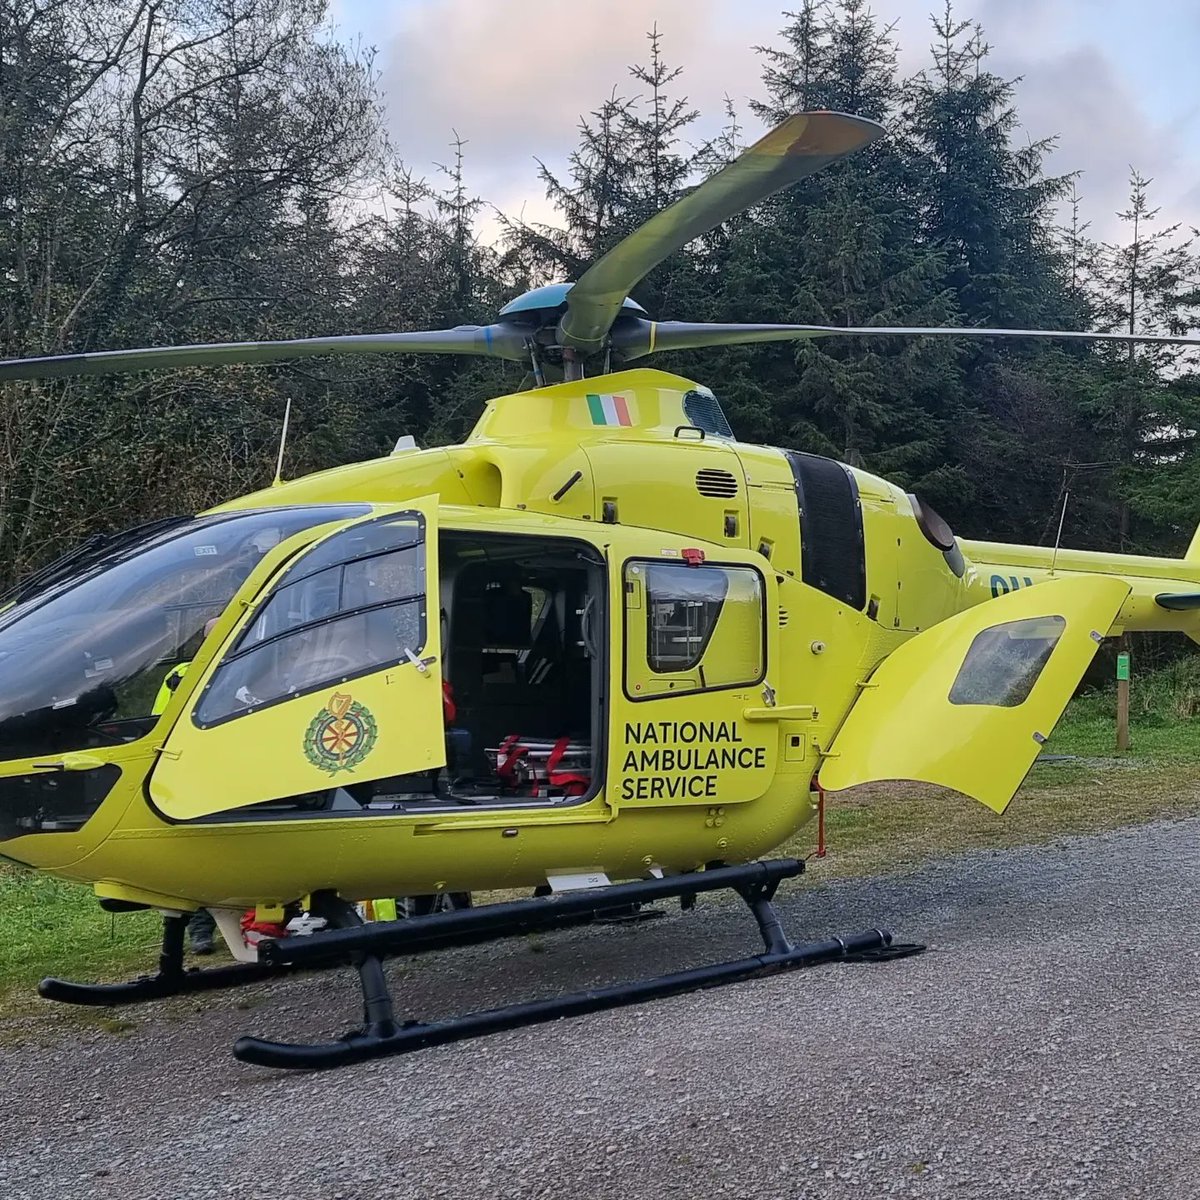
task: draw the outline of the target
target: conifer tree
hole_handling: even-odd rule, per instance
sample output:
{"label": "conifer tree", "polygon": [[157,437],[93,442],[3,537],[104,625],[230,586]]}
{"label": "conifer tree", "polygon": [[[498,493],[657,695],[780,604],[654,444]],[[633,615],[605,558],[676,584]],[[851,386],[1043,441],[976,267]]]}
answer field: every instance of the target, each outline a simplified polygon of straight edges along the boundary
{"label": "conifer tree", "polygon": [[[440,189],[416,177],[410,169],[398,165],[392,178],[385,213],[371,218],[360,239],[359,273],[370,289],[360,286],[359,302],[349,320],[361,328],[384,330],[423,329],[491,322],[504,299],[504,280],[497,251],[481,239],[477,222],[484,203],[469,187],[468,141],[452,130],[452,160],[438,168],[444,180]],[[522,372],[511,364],[491,360],[436,356],[388,356],[344,364],[359,377],[353,391],[374,394],[372,435],[379,451],[401,434],[411,434],[424,443],[458,440],[471,428],[488,397],[520,386]]]}
{"label": "conifer tree", "polygon": [[[667,63],[663,37],[656,24],[648,33],[649,61],[628,68],[633,85],[627,95],[614,86],[608,98],[579,124],[580,141],[569,157],[565,180],[541,162],[538,170],[548,198],[560,212],[560,226],[506,224],[509,268],[519,264],[534,282],[576,278],[606,250],[677,198],[698,167],[712,165],[712,147],[689,148],[684,141],[688,128],[699,114],[676,88],[683,69]],[[653,271],[635,290],[637,299],[657,316],[697,314],[687,306],[694,298],[687,282],[695,252],[684,251]]]}
{"label": "conifer tree", "polygon": [[[1196,523],[1194,483],[1198,480],[1194,456],[1200,413],[1192,387],[1177,382],[1195,353],[1171,347],[1131,347],[1100,351],[1106,366],[1105,387],[1097,392],[1090,415],[1106,433],[1112,459],[1121,465],[1114,533],[1121,548],[1153,549],[1164,532],[1176,547],[1190,539]],[[1161,210],[1150,205],[1150,180],[1131,170],[1128,206],[1118,214],[1129,240],[1101,246],[1097,269],[1099,327],[1133,333],[1182,333],[1200,324],[1196,291],[1200,273],[1194,238],[1177,223],[1156,228]]]}
{"label": "conifer tree", "polygon": [[[1071,298],[1068,268],[1055,224],[1054,204],[1070,189],[1071,177],[1046,177],[1041,166],[1052,140],[1017,146],[1013,84],[988,70],[989,46],[980,25],[957,18],[949,0],[940,16],[933,16],[932,65],[906,83],[905,128],[920,158],[914,201],[922,242],[945,258],[945,281],[964,324],[1022,328],[1075,328],[1083,311]],[[1087,357],[1087,349],[1064,351],[1049,346],[965,341],[957,349],[963,383],[961,408],[951,427],[950,453],[971,483],[964,513],[965,532],[1031,539],[1044,529],[1061,492],[1061,463],[1046,460],[1065,412],[1087,391],[1087,376],[1071,368]]]}
{"label": "conifer tree", "polygon": [[[469,130],[455,139],[448,171],[431,184],[397,161],[385,138],[372,63],[327,35],[322,0],[5,0],[0,18],[0,344],[5,356],[148,344],[424,328],[489,321],[505,299],[533,285],[571,277],[698,179],[725,165],[758,136],[727,98],[723,130],[711,144],[690,144],[697,113],[661,30],[650,28],[646,56],[581,124],[579,142],[562,176],[542,167],[540,178],[561,219],[547,228],[509,224],[500,249],[481,236],[482,203],[471,188]],[[897,78],[895,32],[858,0],[799,0],[774,45],[763,48],[763,95],[752,112],[768,125],[800,109],[836,108],[886,124],[886,139],[724,224],[653,270],[634,293],[656,318],[845,324],[985,324],[1168,332],[1200,324],[1200,276],[1192,234],[1156,211],[1148,181],[1134,174],[1121,239],[1097,245],[1074,176],[1046,177],[1045,142],[1022,146],[1014,85],[993,74],[983,32],[947,7],[935,18],[931,65],[906,83]],[[1068,491],[1065,543],[1177,552],[1193,534],[1199,477],[1200,380],[1193,354],[1017,343],[828,341],[665,354],[653,364],[708,383],[719,392],[740,437],[835,454],[920,491],[966,535],[1051,541]],[[83,533],[206,505],[270,478],[285,395],[296,401],[285,475],[385,452],[401,432],[426,442],[461,437],[489,396],[522,386],[520,366],[484,360],[393,355],[8,385],[0,389],[0,579],[58,552]]]}
{"label": "conifer tree", "polygon": [[[669,65],[663,55],[663,37],[656,24],[646,36],[649,43],[649,62],[631,66],[628,73],[640,88],[621,120],[621,136],[634,167],[628,182],[629,199],[628,224],[635,228],[677,199],[691,177],[711,163],[713,149],[708,144],[690,148],[683,141],[699,113],[676,87],[684,68]],[[697,275],[697,263],[709,252],[714,240],[710,235],[656,267],[635,289],[637,300],[659,319],[695,318],[706,298],[706,281]],[[689,360],[679,357],[681,366]]]}
{"label": "conifer tree", "polygon": [[[736,319],[843,325],[948,323],[954,311],[940,291],[941,258],[917,243],[912,201],[915,188],[909,147],[894,135],[770,200],[760,211],[761,228],[744,232],[745,265],[731,269],[727,299]],[[760,425],[752,434],[828,453],[896,476],[904,485],[920,488],[932,502],[945,505],[963,490],[957,471],[944,463],[945,424],[954,410],[956,379],[952,349],[931,343],[885,342],[822,341],[753,354],[755,381],[733,391],[731,409],[749,409]],[[836,4],[806,3],[783,32],[783,48],[764,50],[767,99],[756,105],[758,114],[773,122],[799,106],[849,111],[886,122],[900,99],[893,32],[871,13],[864,0],[842,0]]]}
{"label": "conifer tree", "polygon": [[986,69],[990,47],[979,24],[956,19],[949,0],[941,17],[930,17],[934,29],[933,66],[909,81],[907,90],[908,130],[924,159],[920,200],[922,237],[946,256],[947,284],[955,290],[959,309],[968,324],[1034,328],[1053,324],[1062,313],[1059,268],[1053,239],[1053,205],[1069,191],[1070,177],[1045,177],[1041,164],[1054,139],[1044,139],[1019,147],[1013,144],[1019,121],[1013,102],[1014,85]]}
{"label": "conifer tree", "polygon": [[597,257],[635,227],[632,181],[638,167],[624,138],[631,101],[614,88],[607,99],[579,124],[580,142],[568,157],[567,179],[561,179],[544,163],[538,160],[538,174],[547,196],[561,215],[562,225],[526,224],[503,219],[508,251],[504,265],[510,269],[518,269],[538,283],[575,279]]}

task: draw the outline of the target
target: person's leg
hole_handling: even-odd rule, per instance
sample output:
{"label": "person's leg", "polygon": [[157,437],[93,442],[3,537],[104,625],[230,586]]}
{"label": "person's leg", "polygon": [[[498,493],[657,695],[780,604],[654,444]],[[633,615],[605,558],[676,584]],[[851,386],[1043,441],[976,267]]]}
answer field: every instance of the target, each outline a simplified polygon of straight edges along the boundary
{"label": "person's leg", "polygon": [[212,953],[214,949],[215,920],[208,910],[202,908],[193,913],[189,921],[187,929],[191,949],[194,954],[204,955]]}

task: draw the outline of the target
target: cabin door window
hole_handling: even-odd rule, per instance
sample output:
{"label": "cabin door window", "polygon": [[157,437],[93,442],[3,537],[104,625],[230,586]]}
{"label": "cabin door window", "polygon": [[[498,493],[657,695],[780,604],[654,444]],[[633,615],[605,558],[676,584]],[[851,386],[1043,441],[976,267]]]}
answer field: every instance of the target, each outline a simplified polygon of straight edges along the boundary
{"label": "cabin door window", "polygon": [[627,626],[626,657],[626,693],[632,701],[754,684],[762,680],[765,669],[765,631],[764,580],[757,570],[750,567],[633,561],[624,567]]}

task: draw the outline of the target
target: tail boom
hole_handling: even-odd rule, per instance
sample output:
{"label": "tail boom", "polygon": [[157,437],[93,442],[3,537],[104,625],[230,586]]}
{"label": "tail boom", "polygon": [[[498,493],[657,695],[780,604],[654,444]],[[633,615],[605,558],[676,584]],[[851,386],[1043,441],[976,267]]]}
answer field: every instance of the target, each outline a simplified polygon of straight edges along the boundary
{"label": "tail boom", "polygon": [[972,604],[1054,579],[1083,575],[1116,576],[1127,582],[1132,591],[1107,633],[1112,637],[1127,632],[1157,631],[1180,632],[1200,642],[1200,532],[1187,558],[1180,559],[1063,549],[984,542],[962,541],[961,547],[970,564],[966,594]]}

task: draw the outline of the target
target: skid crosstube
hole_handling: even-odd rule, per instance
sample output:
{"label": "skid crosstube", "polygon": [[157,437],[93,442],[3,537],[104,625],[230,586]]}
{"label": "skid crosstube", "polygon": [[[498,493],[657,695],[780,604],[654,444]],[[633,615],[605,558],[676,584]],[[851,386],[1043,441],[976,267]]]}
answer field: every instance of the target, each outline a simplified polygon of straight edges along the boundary
{"label": "skid crosstube", "polygon": [[800,875],[805,868],[801,860],[785,859],[628,882],[595,889],[579,890],[414,918],[329,930],[310,937],[261,941],[258,947],[260,962],[306,968],[351,961],[361,953],[413,955],[446,948],[478,944],[516,935],[542,932],[596,919],[637,904],[675,897],[691,897],[703,892],[754,886],[769,887],[772,894],[782,880]]}
{"label": "skid crosstube", "polygon": [[[323,912],[334,929],[302,939],[260,943],[259,954],[267,963],[295,968],[325,966],[350,959],[357,966],[364,994],[364,1024],[335,1042],[296,1045],[243,1036],[234,1045],[234,1055],[243,1062],[275,1068],[328,1069],[567,1017],[573,1017],[832,961],[870,961],[920,952],[925,947],[893,945],[890,932],[878,930],[796,946],[787,940],[771,902],[780,880],[801,874],[805,865],[797,860],[780,860],[690,873],[402,921],[360,926],[348,905],[334,897],[322,898]],[[384,954],[418,954],[437,948],[476,944],[515,934],[559,928],[598,917],[632,904],[723,889],[735,890],[751,909],[764,943],[763,954],[630,982],[424,1023],[395,1019],[380,957]]]}

